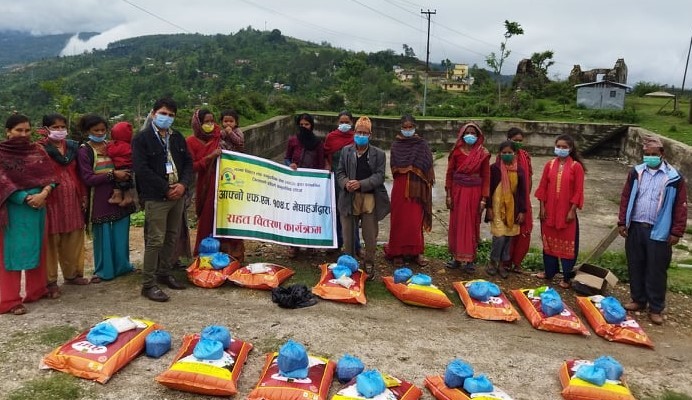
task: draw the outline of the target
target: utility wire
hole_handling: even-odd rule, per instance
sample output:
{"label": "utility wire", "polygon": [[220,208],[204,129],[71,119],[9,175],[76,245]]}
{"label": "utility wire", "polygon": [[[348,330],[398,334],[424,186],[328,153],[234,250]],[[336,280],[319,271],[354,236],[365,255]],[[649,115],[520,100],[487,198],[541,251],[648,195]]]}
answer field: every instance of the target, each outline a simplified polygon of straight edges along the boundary
{"label": "utility wire", "polygon": [[152,12],[128,0],[121,0],[124,2],[144,12],[149,15],[162,21],[183,31],[187,33],[193,33],[185,28]]}

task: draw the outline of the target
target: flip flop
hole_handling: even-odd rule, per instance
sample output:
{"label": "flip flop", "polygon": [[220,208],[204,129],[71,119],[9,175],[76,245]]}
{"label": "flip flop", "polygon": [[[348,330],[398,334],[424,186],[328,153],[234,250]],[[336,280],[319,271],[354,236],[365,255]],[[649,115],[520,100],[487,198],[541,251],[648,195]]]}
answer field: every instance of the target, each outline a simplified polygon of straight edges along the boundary
{"label": "flip flop", "polygon": [[77,277],[70,279],[65,279],[65,284],[74,285],[87,285],[91,282],[87,279],[82,276],[77,276]]}
{"label": "flip flop", "polygon": [[90,283],[95,284],[101,283],[102,281],[103,280],[99,277],[95,275],[91,277]]}
{"label": "flip flop", "polygon": [[565,289],[569,289],[571,287],[571,283],[570,282],[560,281],[558,285],[562,288]]}
{"label": "flip flop", "polygon": [[14,315],[23,315],[27,313],[27,309],[26,308],[23,304],[19,304],[11,309],[10,312],[11,313]]}

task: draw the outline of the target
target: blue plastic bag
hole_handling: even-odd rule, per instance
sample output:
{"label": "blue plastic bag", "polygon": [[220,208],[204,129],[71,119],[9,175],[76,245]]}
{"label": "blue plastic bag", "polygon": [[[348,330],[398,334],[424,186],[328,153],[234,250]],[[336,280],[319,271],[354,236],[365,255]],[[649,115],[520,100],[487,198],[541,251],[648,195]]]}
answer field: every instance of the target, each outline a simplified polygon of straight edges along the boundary
{"label": "blue plastic bag", "polygon": [[432,280],[430,276],[425,274],[419,273],[417,273],[410,278],[410,283],[420,285],[426,286],[430,286],[432,284]]}
{"label": "blue plastic bag", "polygon": [[479,301],[484,302],[488,301],[490,296],[491,296],[489,282],[485,281],[475,281],[470,283],[467,289],[470,297],[474,299]]}
{"label": "blue plastic bag", "polygon": [[201,333],[201,338],[204,339],[215,340],[221,342],[223,346],[223,349],[229,349],[231,342],[231,333],[226,327],[222,326],[211,325],[204,328]]}
{"label": "blue plastic bag", "polygon": [[221,252],[217,252],[212,256],[211,263],[212,267],[217,270],[222,269],[226,267],[230,264],[231,260],[228,254]]}
{"label": "blue plastic bag", "polygon": [[367,398],[372,398],[384,392],[386,388],[384,380],[379,371],[375,370],[368,370],[359,374],[356,378],[356,388],[359,394]]}
{"label": "blue plastic bag", "polygon": [[593,384],[597,386],[604,386],[606,379],[606,373],[604,369],[593,365],[582,365],[576,370],[575,377],[583,380]]}
{"label": "blue plastic bag", "polygon": [[336,372],[337,378],[340,383],[345,383],[349,381],[355,377],[359,374],[364,371],[364,365],[360,359],[354,356],[348,354],[344,354],[337,364],[336,368]]}
{"label": "blue plastic bag", "polygon": [[217,360],[222,358],[224,353],[223,349],[223,345],[220,341],[208,339],[201,338],[196,345],[193,350],[193,356],[198,359],[205,360]]}
{"label": "blue plastic bag", "polygon": [[410,279],[413,275],[413,271],[409,268],[403,267],[395,270],[393,274],[394,282],[395,283],[404,283]]}
{"label": "blue plastic bag", "polygon": [[623,368],[621,364],[611,356],[601,356],[594,360],[594,366],[601,368],[605,371],[606,379],[610,380],[619,381],[623,373]]}
{"label": "blue plastic bag", "polygon": [[342,265],[338,265],[338,264],[333,268],[331,269],[332,273],[333,274],[335,279],[339,279],[343,276],[351,277],[353,273],[353,272],[348,266]]}
{"label": "blue plastic bag", "polygon": [[359,268],[359,264],[357,260],[351,256],[346,254],[345,255],[341,255],[337,260],[337,265],[342,266],[342,265],[348,267],[353,272],[357,272]]}
{"label": "blue plastic bag", "polygon": [[494,297],[500,296],[501,292],[499,286],[492,282],[490,282],[486,281],[486,282],[488,289],[488,295]]}
{"label": "blue plastic bag", "polygon": [[610,324],[619,324],[625,320],[626,316],[626,311],[618,300],[613,297],[609,296],[602,299],[600,303],[604,318]]}
{"label": "blue plastic bag", "polygon": [[544,314],[549,317],[559,314],[564,310],[564,305],[559,294],[554,290],[554,289],[550,288],[540,294],[541,304],[541,309]]}
{"label": "blue plastic bag", "polygon": [[455,359],[448,364],[444,376],[444,381],[446,386],[450,388],[460,388],[464,386],[464,381],[468,378],[472,377],[474,372],[472,366],[464,361],[459,359]]}
{"label": "blue plastic bag", "polygon": [[220,241],[211,236],[209,236],[201,240],[198,250],[199,256],[211,256],[214,254],[219,252],[220,248]]}
{"label": "blue plastic bag", "polygon": [[279,373],[283,376],[296,379],[302,379],[306,378],[308,374],[309,360],[307,352],[303,345],[292,340],[288,340],[279,350],[277,359],[277,363],[279,368]]}
{"label": "blue plastic bag", "polygon": [[481,374],[479,376],[467,378],[464,382],[463,389],[470,394],[492,392],[493,390],[493,385],[485,375]]}
{"label": "blue plastic bag", "polygon": [[90,343],[97,346],[105,346],[109,344],[114,342],[118,337],[118,333],[116,329],[110,323],[106,322],[102,322],[89,329],[91,330],[87,333],[86,340]]}
{"label": "blue plastic bag", "polygon": [[162,330],[154,330],[146,336],[145,341],[145,352],[148,357],[159,358],[170,350],[172,341],[170,333],[166,331]]}

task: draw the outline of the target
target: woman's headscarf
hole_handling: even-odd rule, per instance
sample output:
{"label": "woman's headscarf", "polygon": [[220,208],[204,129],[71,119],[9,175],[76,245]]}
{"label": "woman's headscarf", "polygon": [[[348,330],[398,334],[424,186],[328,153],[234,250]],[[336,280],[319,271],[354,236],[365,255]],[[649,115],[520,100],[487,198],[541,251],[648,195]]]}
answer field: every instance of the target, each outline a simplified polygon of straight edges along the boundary
{"label": "woman's headscarf", "polygon": [[218,141],[222,133],[218,124],[214,123],[214,130],[208,134],[202,130],[202,121],[200,121],[200,109],[196,109],[194,113],[191,120],[191,127],[193,131],[194,136],[204,142],[214,139]]}
{"label": "woman's headscarf", "polygon": [[[297,116],[296,119],[296,124],[299,129],[297,136],[298,140],[303,148],[307,150],[314,150],[320,142],[320,140],[314,133],[314,118],[309,114],[305,113]],[[310,128],[300,127],[300,121],[304,119],[310,123]]]}
{"label": "woman's headscarf", "polygon": [[477,124],[470,122],[464,125],[460,128],[454,150],[461,148],[465,144],[463,137],[465,132],[468,127],[474,127],[478,133],[476,143],[472,146],[468,155],[457,171],[463,173],[469,173],[475,170],[477,165],[490,155],[483,145],[485,138],[481,129]]}

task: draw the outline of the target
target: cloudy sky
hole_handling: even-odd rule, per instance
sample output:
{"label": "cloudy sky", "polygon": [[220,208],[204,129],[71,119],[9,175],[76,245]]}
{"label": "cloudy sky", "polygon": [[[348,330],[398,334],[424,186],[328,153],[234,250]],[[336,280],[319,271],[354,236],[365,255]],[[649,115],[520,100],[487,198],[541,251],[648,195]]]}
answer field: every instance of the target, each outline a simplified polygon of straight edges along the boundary
{"label": "cloudy sky", "polygon": [[[231,33],[249,25],[257,29],[279,29],[286,35],[319,43],[325,41],[342,48],[370,51],[393,49],[400,54],[404,42],[412,47],[420,59],[425,59],[427,21],[421,14],[421,9],[436,11],[432,18],[430,46],[430,60],[436,62],[448,58],[453,62],[484,65],[485,56],[498,49],[504,33],[504,20],[516,21],[524,28],[525,34],[511,38],[507,47],[513,51],[502,70],[506,74],[514,73],[519,60],[530,57],[532,53],[553,50],[555,63],[548,72],[552,78],[566,79],[574,64],[581,64],[582,70],[600,67],[612,67],[618,58],[624,58],[629,70],[628,84],[645,81],[681,86],[692,32],[692,0],[646,0],[431,0],[271,0],[62,0],[0,0],[3,9],[0,29],[30,31],[36,34],[84,31],[103,32],[87,42],[72,40],[64,50],[64,54],[80,53],[87,49],[100,48],[115,40],[142,35],[185,32],[206,34]],[[691,70],[685,87],[692,87]]]}

